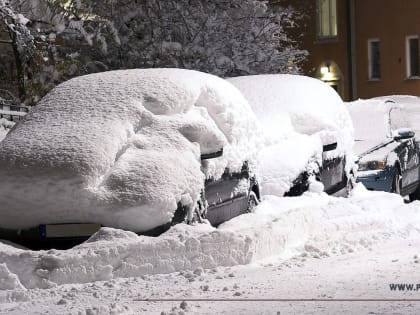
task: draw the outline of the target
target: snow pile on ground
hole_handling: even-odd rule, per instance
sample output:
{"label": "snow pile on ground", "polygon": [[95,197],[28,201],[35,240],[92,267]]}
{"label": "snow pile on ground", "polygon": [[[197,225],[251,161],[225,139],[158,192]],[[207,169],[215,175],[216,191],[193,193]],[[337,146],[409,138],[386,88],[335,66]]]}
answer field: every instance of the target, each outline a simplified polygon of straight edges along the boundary
{"label": "snow pile on ground", "polygon": [[261,163],[260,178],[262,189],[267,193],[282,196],[290,187],[294,179],[301,173],[306,170],[310,161],[321,163],[322,151],[322,146],[337,142],[337,149],[329,152],[324,153],[326,158],[347,155],[347,172],[352,166],[353,127],[351,120],[342,100],[334,90],[320,80],[298,75],[259,75],[227,79],[244,94],[250,104],[262,126],[265,136],[262,140],[267,146],[260,152],[259,159]]}
{"label": "snow pile on ground", "polygon": [[[41,101],[31,113],[0,143],[0,176],[4,184],[0,187],[0,202],[2,209],[0,228],[29,228],[43,223],[90,222],[141,232],[170,221],[179,202],[192,208],[198,198],[203,185],[204,176],[219,177],[227,167],[238,171],[242,166],[242,161],[252,158],[259,139],[255,116],[241,93],[225,80],[206,74],[194,71],[175,69],[147,69],[104,72],[75,78],[58,86]],[[200,154],[219,151],[224,148],[224,156],[207,162],[205,169],[201,169]]]}
{"label": "snow pile on ground", "polygon": [[275,255],[290,255],[290,253],[315,257],[327,256],[336,253],[345,253],[355,251],[361,248],[371,248],[384,239],[417,235],[420,230],[420,203],[416,202],[406,205],[400,196],[379,192],[368,192],[359,184],[351,198],[337,198],[309,193],[297,198],[281,198],[267,195],[254,213],[239,216],[221,225],[218,229],[202,224],[191,226],[179,224],[158,238],[139,236],[131,232],[107,228],[103,228],[87,242],[67,251],[52,250],[35,252],[21,249],[0,243],[0,261],[4,264],[0,276],[4,278],[2,289],[22,286],[26,288],[44,288],[67,283],[82,283],[115,278],[167,273],[184,270],[209,269],[221,266],[231,266],[250,263]]}
{"label": "snow pile on ground", "polygon": [[0,121],[0,141],[1,141],[5,138],[7,134],[12,128],[15,124],[14,122],[6,120],[7,119],[1,118]]}

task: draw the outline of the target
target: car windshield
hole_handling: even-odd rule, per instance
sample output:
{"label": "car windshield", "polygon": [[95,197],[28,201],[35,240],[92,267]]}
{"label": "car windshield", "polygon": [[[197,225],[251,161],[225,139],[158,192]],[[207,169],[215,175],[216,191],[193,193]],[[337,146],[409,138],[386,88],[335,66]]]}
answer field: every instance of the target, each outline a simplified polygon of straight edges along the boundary
{"label": "car windshield", "polygon": [[404,116],[407,121],[408,126],[413,132],[414,130],[416,137],[420,136],[420,128],[419,124],[420,118],[420,99],[419,97],[418,103],[404,103],[403,106],[402,111],[404,112]]}
{"label": "car windshield", "polygon": [[405,114],[399,105],[392,102],[388,102],[380,100],[360,100],[349,104],[349,111],[352,118],[355,130],[355,141],[374,141],[376,142],[383,141],[391,137],[393,131],[402,128],[408,128],[410,127]]}

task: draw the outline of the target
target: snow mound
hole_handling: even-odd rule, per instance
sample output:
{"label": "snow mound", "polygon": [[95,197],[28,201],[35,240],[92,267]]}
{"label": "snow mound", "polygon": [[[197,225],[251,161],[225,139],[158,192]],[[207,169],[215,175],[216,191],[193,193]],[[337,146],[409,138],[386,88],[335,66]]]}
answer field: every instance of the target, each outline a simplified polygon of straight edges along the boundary
{"label": "snow mound", "polygon": [[[44,223],[89,222],[141,232],[170,221],[178,203],[188,201],[190,208],[194,205],[203,187],[204,177],[219,177],[227,166],[235,171],[240,169],[244,160],[252,160],[259,138],[255,117],[247,102],[239,91],[226,81],[211,75],[194,71],[175,69],[139,69],[104,72],[75,78],[60,85],[47,95],[25,119],[14,128],[0,144],[0,175],[4,184],[0,189],[1,218],[0,228],[29,228]],[[218,151],[224,149],[223,157],[211,161],[201,170],[200,154]]]}
{"label": "snow mound", "polygon": [[[399,237],[418,237],[420,229],[420,201],[405,205],[402,198],[394,194],[367,191],[362,185],[357,185],[350,198],[335,198],[324,194],[308,193],[300,197],[289,198],[285,197],[266,196],[255,212],[237,217],[223,224],[217,229],[205,224],[193,226],[182,224],[177,225],[164,234],[157,238],[138,236],[130,232],[109,228],[103,228],[87,242],[69,250],[63,251],[54,250],[34,252],[20,249],[0,243],[0,260],[7,266],[6,276],[10,278],[16,275],[20,283],[26,288],[46,288],[68,283],[83,283],[125,277],[170,273],[186,270],[211,269],[220,266],[232,266],[252,263],[276,255],[293,255],[319,257],[351,252],[372,247],[384,240]],[[0,289],[8,289],[12,283],[9,282]]]}
{"label": "snow mound", "polygon": [[0,289],[2,290],[23,289],[24,289],[17,276],[9,271],[6,264],[2,263],[1,265],[0,263]]}
{"label": "snow mound", "polygon": [[337,93],[330,87],[321,81],[313,78],[297,75],[275,74],[265,75],[247,76],[227,79],[243,93],[254,111],[263,129],[266,147],[260,152],[259,157],[261,168],[259,176],[262,188],[266,193],[281,196],[287,192],[298,175],[307,169],[311,162],[321,162],[323,145],[337,142],[337,149],[324,154],[326,159],[338,156],[347,156],[346,172],[350,171],[352,167],[353,151],[353,126],[348,112],[343,102]]}
{"label": "snow mound", "polygon": [[6,120],[7,119],[1,118],[0,121],[0,141],[1,141],[5,138],[7,134],[12,128],[15,124],[14,122]]}

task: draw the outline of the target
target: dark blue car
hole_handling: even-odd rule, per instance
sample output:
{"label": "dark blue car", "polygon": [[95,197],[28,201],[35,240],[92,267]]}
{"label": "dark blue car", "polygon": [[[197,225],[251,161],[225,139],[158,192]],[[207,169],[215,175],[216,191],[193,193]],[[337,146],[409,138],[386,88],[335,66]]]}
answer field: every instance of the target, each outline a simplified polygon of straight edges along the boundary
{"label": "dark blue car", "polygon": [[419,120],[413,118],[416,112],[420,112],[420,102],[408,104],[404,97],[391,97],[389,98],[378,98],[367,100],[360,100],[349,104],[349,110],[352,117],[355,129],[355,152],[358,156],[358,165],[357,182],[361,182],[367,189],[397,193],[403,196],[409,195],[411,200],[420,199],[420,148],[418,140],[415,136],[416,122],[420,124]]}

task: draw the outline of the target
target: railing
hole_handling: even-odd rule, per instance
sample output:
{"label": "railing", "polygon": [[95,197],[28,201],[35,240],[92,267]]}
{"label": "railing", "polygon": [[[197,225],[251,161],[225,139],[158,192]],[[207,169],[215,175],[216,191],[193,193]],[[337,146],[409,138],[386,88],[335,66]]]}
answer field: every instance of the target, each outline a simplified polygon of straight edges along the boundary
{"label": "railing", "polygon": [[29,110],[29,108],[24,106],[16,105],[0,105],[0,119],[3,118],[12,121],[18,121],[22,120]]}

